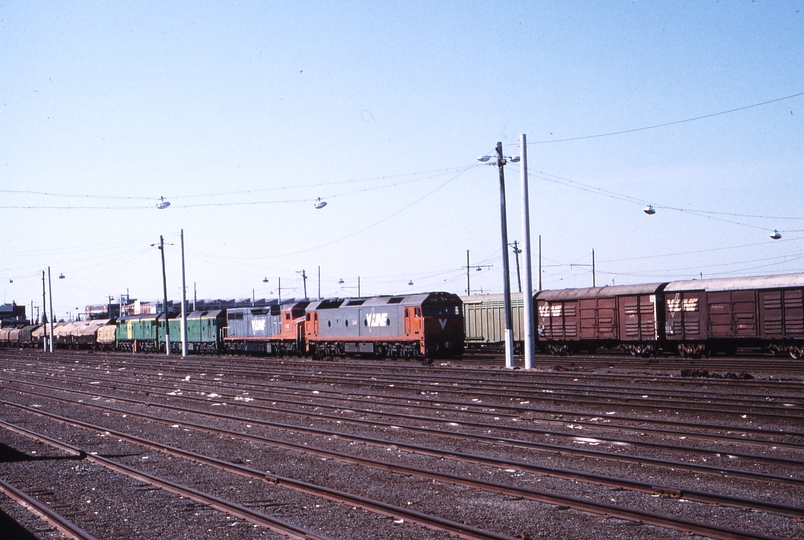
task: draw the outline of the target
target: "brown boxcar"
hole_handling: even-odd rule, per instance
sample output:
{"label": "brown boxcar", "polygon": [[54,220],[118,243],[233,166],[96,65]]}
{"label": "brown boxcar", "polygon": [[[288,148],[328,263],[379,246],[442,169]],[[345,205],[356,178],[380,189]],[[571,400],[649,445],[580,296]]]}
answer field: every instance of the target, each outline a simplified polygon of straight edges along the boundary
{"label": "brown boxcar", "polygon": [[565,354],[584,350],[592,352],[601,347],[624,350],[636,355],[649,355],[659,353],[663,312],[661,292],[665,284],[650,284],[541,291],[536,297],[538,340],[540,349],[555,354]]}
{"label": "brown boxcar", "polygon": [[804,355],[804,273],[772,276],[694,280],[672,282],[665,287],[665,334],[668,344],[674,345],[681,356],[703,356],[717,352],[734,353],[738,347],[764,348],[776,352],[786,352],[797,359]]}

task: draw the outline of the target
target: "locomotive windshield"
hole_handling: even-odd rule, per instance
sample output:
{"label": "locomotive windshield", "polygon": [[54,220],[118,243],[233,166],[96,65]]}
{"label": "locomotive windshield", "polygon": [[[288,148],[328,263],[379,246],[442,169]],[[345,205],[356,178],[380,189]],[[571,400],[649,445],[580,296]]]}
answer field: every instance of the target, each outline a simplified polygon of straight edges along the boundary
{"label": "locomotive windshield", "polygon": [[440,316],[444,315],[453,316],[461,316],[461,306],[457,304],[448,304],[444,305],[438,304],[425,304],[423,307],[423,312],[424,316]]}

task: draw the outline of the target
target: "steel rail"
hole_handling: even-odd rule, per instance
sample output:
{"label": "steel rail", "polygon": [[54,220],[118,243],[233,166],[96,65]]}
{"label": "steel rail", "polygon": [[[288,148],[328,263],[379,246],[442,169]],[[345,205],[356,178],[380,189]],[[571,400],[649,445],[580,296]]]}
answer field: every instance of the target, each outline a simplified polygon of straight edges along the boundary
{"label": "steel rail", "polygon": [[[779,432],[739,426],[720,426],[708,424],[691,424],[683,422],[664,421],[618,416],[618,420],[624,420],[645,423],[655,423],[659,425],[688,426],[702,426],[708,429],[717,429],[723,431],[740,431],[762,435],[779,434]],[[475,410],[493,408],[497,410],[507,410],[516,413],[550,413],[579,414],[572,411],[558,411],[552,410],[515,407],[505,404],[481,406],[471,403],[440,400],[438,402],[448,405],[469,407]],[[317,383],[339,381],[363,387],[370,386],[377,386],[375,380],[369,382],[363,379],[357,381],[352,378],[341,378],[318,375],[311,380]],[[445,387],[427,382],[429,386],[435,389],[441,394],[459,394],[466,397],[466,388]],[[707,413],[718,413],[732,415],[739,415],[746,414],[752,417],[759,417],[768,416],[761,413],[740,411],[706,410]],[[421,384],[408,383],[400,384],[398,379],[387,379],[385,383],[393,383],[395,388],[403,388],[421,391]],[[780,413],[771,417],[778,419],[790,420],[791,414],[790,408],[775,407]],[[535,397],[529,396],[516,396],[545,401],[558,401],[553,393],[548,396],[540,395]],[[500,398],[499,392],[487,392],[472,394],[486,397]],[[261,388],[269,388],[275,392],[279,392],[272,386],[256,383],[249,383]],[[783,434],[798,437],[804,437],[804,432],[784,432]],[[799,401],[802,397],[790,396],[779,397],[788,401]],[[383,397],[387,400],[396,399],[410,401],[408,397]],[[643,406],[638,403],[628,402],[626,406],[632,408]],[[414,404],[406,403],[404,407],[423,407]],[[576,403],[575,398],[568,400],[563,398],[561,401]],[[600,405],[611,406],[612,402],[607,402]],[[387,390],[387,385],[378,387]],[[336,393],[322,390],[321,393]],[[248,372],[249,376],[253,377],[253,372]],[[270,376],[277,377],[275,372]],[[634,397],[637,401],[643,399]],[[702,412],[688,409],[692,412]],[[669,407],[662,407],[663,411]],[[780,443],[773,443],[776,447]],[[484,410],[477,411],[482,414]],[[226,368],[231,373],[232,369]]]}
{"label": "steel rail", "polygon": [[[305,432],[324,437],[336,437],[341,440],[357,442],[386,448],[390,447],[415,454],[426,455],[441,459],[445,458],[499,468],[507,468],[569,480],[579,480],[594,484],[620,488],[643,493],[681,498],[697,502],[759,511],[797,519],[804,519],[804,508],[790,505],[716,494],[672,486],[667,486],[552,467],[546,467],[518,461],[500,459],[368,437],[310,429],[297,429],[296,432]],[[180,425],[199,431],[223,435],[336,460],[345,461],[405,475],[414,475],[480,489],[489,489],[489,484],[481,483],[452,475],[444,475],[423,469],[392,465],[369,459],[352,457],[322,449],[222,429],[190,422],[159,417],[97,404],[78,403],[65,400],[58,401],[171,425]],[[211,413],[192,410],[181,411],[216,419],[228,420],[283,429],[283,425],[254,419],[244,419],[220,413]],[[801,487],[804,481],[766,475],[748,475],[752,480],[780,481]],[[517,495],[528,498],[528,494],[524,492]],[[632,460],[638,464],[646,464],[640,460]]]}
{"label": "steel rail", "polygon": [[[750,439],[719,434],[715,436],[691,432],[672,431],[642,426],[630,426],[622,424],[603,424],[581,420],[572,420],[571,423],[606,430],[631,431],[676,437],[682,435],[691,438],[708,441],[715,439],[719,442],[731,442],[742,445],[752,445],[804,450],[804,445],[776,440]],[[467,408],[466,410],[450,409],[455,412],[470,414],[474,416],[505,417],[515,422],[534,414],[545,414],[553,416],[557,414],[580,415],[580,413],[545,409],[524,409],[501,405],[489,405],[485,406],[442,400],[433,403]],[[782,432],[761,429],[670,421],[626,417],[618,415],[616,420],[690,429],[705,429],[709,431],[740,432],[763,436],[780,435],[804,438],[804,433],[786,431]],[[386,404],[407,409],[420,409],[428,411],[436,411],[441,414],[448,410],[423,404],[411,403],[412,398],[377,396]],[[361,404],[378,405],[378,400],[370,400],[345,396],[337,391],[325,390],[316,390],[317,394],[307,399],[338,400]],[[441,420],[436,418],[363,409],[352,409],[357,412],[376,415],[435,421]],[[284,400],[273,397],[255,398],[255,400],[305,405],[338,410],[344,407],[319,403],[304,403],[294,400]],[[176,379],[173,386],[127,382],[129,386],[174,390],[180,385],[186,385],[187,381],[183,379]],[[301,391],[278,390],[274,387],[268,387],[274,394],[298,397]],[[558,420],[546,418],[537,418],[539,422],[555,424],[566,424],[568,420]],[[216,387],[214,383],[207,381],[201,382],[197,379],[190,384],[197,386]],[[113,379],[101,377],[91,377],[95,380],[105,380],[119,387],[121,383]],[[66,374],[64,379],[85,382],[82,378]],[[495,425],[481,424],[481,428],[511,429]],[[552,436],[567,436],[558,432],[546,432]],[[511,411],[516,414],[499,413],[500,409]],[[684,447],[677,447],[681,451],[687,452],[691,449]],[[405,401],[404,404],[390,403],[390,401]],[[325,397],[320,394],[331,394],[335,397]],[[469,422],[460,422],[464,425],[476,425]],[[264,387],[249,382],[251,386]],[[671,449],[675,447],[667,446],[663,448]],[[477,409],[494,409],[492,411]],[[308,388],[303,392],[311,392]],[[526,428],[518,428],[524,432]],[[757,455],[756,459],[763,459]]]}
{"label": "steel rail", "polygon": [[[511,540],[507,537],[433,516],[309,483],[260,471],[243,466],[180,449],[154,441],[149,440],[22,405],[4,402],[9,405],[39,416],[44,416],[68,424],[103,433],[169,454],[220,468],[227,471],[254,478],[261,478],[278,485],[290,487],[300,491],[353,505],[395,518],[402,518],[418,524],[446,531],[467,538]],[[597,514],[720,539],[769,539],[776,537],[694,522],[687,520],[634,509],[625,509],[615,505],[590,501],[568,496],[552,494],[530,489],[513,488],[476,480],[469,481],[445,474],[429,472],[431,478],[467,486],[519,497],[526,493],[529,499],[539,502],[556,505],[565,505],[572,508]],[[97,459],[97,456],[88,456],[88,459]]]}
{"label": "steel rail", "polygon": [[[778,407],[764,405],[750,405],[740,408],[739,404],[732,405],[732,409],[717,409],[708,407],[694,408],[698,406],[711,405],[706,403],[687,404],[690,402],[663,399],[643,398],[644,394],[619,392],[601,393],[589,396],[578,394],[561,394],[552,389],[544,388],[550,393],[534,393],[533,387],[529,389],[527,394],[507,393],[498,389],[483,391],[474,390],[471,386],[436,386],[426,383],[434,388],[438,388],[439,392],[457,394],[465,396],[469,393],[473,396],[499,399],[508,396],[522,397],[531,400],[561,403],[608,406],[612,405],[612,400],[620,406],[634,409],[653,410],[665,410],[670,409],[687,412],[732,415],[749,415],[753,417],[788,420],[792,417],[804,418],[804,413]],[[422,382],[400,382],[399,379],[374,377],[370,380],[351,377],[346,378],[327,375],[320,375],[310,379],[317,384],[339,383],[357,386],[361,388],[378,388],[387,390],[389,383],[398,389],[421,390]],[[800,397],[789,397],[786,399],[796,401]],[[297,377],[308,378],[301,375],[293,375]],[[767,409],[778,412],[766,412]],[[710,404],[714,407],[719,404]]]}
{"label": "steel rail", "polygon": [[[514,391],[518,388],[529,392],[533,392],[533,384],[529,382],[525,383],[513,380],[503,381],[494,381],[489,379],[490,372],[487,370],[483,373],[486,378],[484,384],[495,389],[491,395],[485,392],[477,393],[477,395],[499,397],[502,395],[511,395],[510,392]],[[767,395],[763,396],[756,394],[738,394],[749,398],[756,398],[748,402],[745,400],[737,400],[737,406],[751,407],[774,410],[785,411],[782,415],[785,419],[789,418],[791,410],[771,407],[767,405]],[[596,374],[596,382],[593,384],[585,385],[576,383],[562,386],[566,389],[579,389],[586,390],[600,388],[599,380],[597,380],[599,374]],[[702,391],[680,390],[683,394],[693,394],[695,398],[699,400],[708,399],[718,399],[722,400],[723,396],[709,392],[705,394],[714,397],[708,398],[699,394],[704,394]],[[365,381],[356,382],[354,378],[354,372],[347,373],[345,378],[327,375],[337,381],[343,381],[350,384],[360,384],[365,386]],[[639,390],[642,392],[649,392],[654,395],[666,396],[669,391],[668,389],[645,388]],[[440,376],[439,378],[447,383],[455,384],[456,380],[462,383],[470,383],[475,382],[468,378],[457,379]],[[250,370],[246,371],[229,367],[226,369],[231,373],[242,373],[253,377],[254,371]],[[289,376],[296,379],[302,378],[306,379],[309,378],[297,373],[298,370],[294,370]],[[795,396],[775,396],[781,400],[794,400],[799,399]],[[420,379],[415,381],[408,381],[404,384],[412,384],[417,389],[421,383]],[[757,416],[768,416],[767,413],[750,411],[747,413]],[[679,382],[683,384],[689,384],[688,382],[680,381],[676,378],[667,378],[668,381]],[[626,394],[621,392],[615,392],[615,395],[630,397],[633,393]],[[533,399],[551,399],[537,394]],[[460,388],[465,396],[466,390],[465,386]],[[760,387],[765,388],[768,383],[761,383]],[[442,389],[445,393],[451,390],[447,387]],[[733,415],[736,411],[722,411]],[[187,363],[182,363],[182,368],[186,369]],[[316,380],[320,382],[322,376],[318,375]],[[376,375],[370,383],[376,383]],[[198,363],[199,367],[208,367]],[[399,384],[399,379],[392,379]],[[275,376],[275,370],[270,373]],[[287,373],[289,368],[283,369]],[[672,401],[671,406],[677,403]],[[520,379],[528,374],[518,377]],[[549,387],[553,390],[556,386]],[[545,384],[540,380],[539,384]],[[738,414],[745,411],[737,411]],[[771,417],[778,417],[778,414]],[[652,377],[653,380],[658,377]],[[552,397],[557,394],[551,394]],[[331,369],[328,373],[332,373]],[[607,388],[611,388],[610,384]],[[577,376],[577,374],[571,376]]]}
{"label": "steel rail", "polygon": [[[462,453],[443,451],[437,449],[327,430],[212,412],[153,402],[143,402],[129,398],[115,397],[94,393],[84,393],[108,400],[176,412],[193,414],[204,417],[263,426],[269,428],[324,437],[330,437],[384,447],[394,446],[407,449],[411,452],[442,457],[450,453],[456,457],[465,456],[475,464],[487,459],[488,464],[519,468],[523,470],[536,467],[528,463],[500,460]],[[600,451],[524,441],[509,440],[512,446],[516,446],[616,462],[652,466],[674,470],[683,470],[723,478],[727,477],[804,487],[804,478],[782,476],[680,462],[673,462],[659,459],[606,453]],[[167,419],[94,403],[79,402],[31,391],[26,394],[70,404],[78,404],[104,411],[139,417],[168,424],[185,424],[197,429],[216,433],[220,431],[228,435],[249,436],[239,433],[220,430],[180,420]],[[570,473],[573,478],[587,473],[567,471],[555,468],[538,467],[533,472],[563,477]],[[477,435],[464,435],[463,438],[479,442],[502,442],[499,438]],[[672,488],[650,484],[650,488],[665,493],[683,492],[684,488]],[[787,460],[787,465],[800,466],[800,460]],[[285,444],[279,440],[265,439],[272,443]],[[555,471],[554,475],[545,471]],[[377,425],[377,421],[370,424]]]}
{"label": "steel rail", "polygon": [[[364,420],[331,415],[315,412],[293,410],[280,407],[237,403],[238,406],[259,410],[297,415],[314,416],[325,420],[397,428],[459,439],[467,439],[505,445],[543,449],[563,453],[577,453],[583,450],[561,446],[496,436],[472,435],[417,426],[393,424],[377,420]],[[692,454],[718,457],[724,451],[701,449],[665,444],[596,437],[597,441],[610,444],[626,443],[635,447],[662,450],[669,450],[687,455]],[[576,439],[578,435],[543,430],[467,422],[458,422],[462,426],[485,430],[507,431],[529,435],[540,435],[557,438]],[[66,389],[28,381],[14,381],[31,386],[91,396],[98,396],[112,400],[142,404],[140,401],[127,398],[79,390],[74,388]],[[737,458],[770,464],[796,467],[800,466],[800,460],[759,456],[730,451],[726,453]],[[356,409],[350,409],[351,412],[377,416],[453,424],[444,419]],[[301,403],[295,401],[261,398],[253,398],[256,400],[277,402],[331,409],[342,413],[344,408],[317,404]],[[200,403],[228,403],[227,401],[187,396],[170,396],[177,399]],[[681,462],[669,462],[671,467],[684,468],[701,472],[714,472],[695,465]],[[753,444],[756,441],[718,436],[707,437],[698,436],[699,439],[719,441],[733,439],[736,443]],[[603,459],[618,459],[610,454],[588,450],[583,452],[593,452]],[[691,438],[696,436],[678,432],[659,432],[673,436],[687,435]],[[767,446],[785,447],[785,444],[767,442]],[[753,474],[749,471],[730,470],[726,472]],[[650,431],[649,429],[623,428],[635,431]],[[172,406],[160,403],[159,407],[172,408]],[[134,383],[130,383],[134,386],[154,387]],[[595,427],[605,427],[592,423],[587,423]],[[721,474],[722,469],[718,469],[713,474]],[[175,390],[175,386],[162,388]],[[798,450],[802,450],[802,446],[793,446]],[[187,410],[176,406],[175,410]],[[158,404],[150,402],[151,407]]]}
{"label": "steel rail", "polygon": [[[205,464],[250,478],[260,479],[269,483],[366,510],[395,519],[402,519],[431,529],[444,531],[468,540],[516,540],[511,537],[409,509],[325,487],[261,471],[181,449],[125,433],[10,402],[2,401],[2,403],[39,416],[43,416],[63,423],[102,433],[107,433],[117,438],[167,454]],[[100,456],[88,454],[86,459],[95,462],[139,480],[159,487],[264,526],[293,538],[321,540],[325,538],[241,506],[153,476]],[[0,420],[0,425],[9,428],[13,426],[19,432],[27,431],[30,435],[46,440],[43,436]],[[294,536],[294,530],[301,531],[306,536]]]}
{"label": "steel rail", "polygon": [[[439,399],[433,403],[442,404],[465,409],[461,410],[453,409],[457,412],[477,415],[498,417],[505,416],[514,421],[521,420],[523,416],[536,414],[590,416],[574,411],[513,407],[509,405],[483,405]],[[786,431],[782,432],[765,429],[746,427],[684,422],[617,415],[616,419],[620,421],[688,429],[704,429],[708,431],[737,432],[762,436],[779,435],[804,438],[804,432]],[[606,425],[582,420],[573,420],[573,424],[589,426],[604,430],[627,430],[673,436],[684,435],[690,438],[709,440],[713,437],[690,432],[682,432],[646,427],[642,424],[638,427],[621,424],[610,424]],[[800,450],[804,449],[804,445],[775,440],[749,439],[724,435],[717,435],[718,441],[729,441],[743,445],[748,444],[778,447]],[[412,409],[435,410],[442,414],[446,409],[434,409],[431,405],[412,403],[413,398],[400,396],[377,396],[391,405]],[[321,399],[337,399],[353,403],[377,405],[377,400],[371,401],[360,398],[353,398],[336,391],[326,390],[319,390],[317,395],[324,394],[334,394],[333,398],[321,397]],[[278,389],[267,385],[249,382],[249,385],[262,389],[266,388],[275,394],[297,396],[302,392],[309,392],[309,388],[295,391]],[[152,388],[175,389],[175,384],[187,384],[185,379],[176,379],[173,387],[151,384]],[[120,380],[94,375],[93,379],[107,381],[119,387]],[[563,424],[567,421],[539,417],[539,422]],[[262,398],[263,400],[297,404],[297,401],[272,398]],[[215,386],[212,382],[206,381],[200,382],[197,378],[192,384],[198,386]],[[63,374],[66,380],[76,380],[83,383],[83,379],[72,374]],[[450,393],[450,388],[434,387],[438,393]],[[343,407],[315,404],[323,408],[338,409]],[[365,414],[381,414],[376,411],[361,409]],[[131,386],[147,386],[138,382],[127,382]],[[398,405],[390,402],[397,400],[406,402]],[[385,412],[385,416],[394,416],[394,413]],[[499,410],[511,411],[507,415]],[[426,418],[409,416],[418,420]],[[451,391],[455,393],[459,393],[456,389]],[[38,376],[42,374],[32,372]]]}
{"label": "steel rail", "polygon": [[45,504],[38,501],[0,478],[0,490],[8,497],[16,502],[55,529],[65,537],[77,540],[97,540],[95,537],[72,522],[51,509]]}
{"label": "steel rail", "polygon": [[[229,515],[234,516],[286,536],[295,540],[328,540],[328,538],[280,520],[254,511],[246,507],[204,493],[197,490],[168,481],[132,468],[104,457],[90,454],[81,449],[5,421],[0,420],[0,426],[24,436],[31,437],[63,450],[81,455],[88,461],[98,464],[134,479],[163,489],[174,494],[208,506]],[[64,419],[68,424],[81,424],[74,420]],[[29,412],[36,412],[36,409],[24,407]],[[8,402],[3,404],[19,407]],[[31,499],[38,507],[39,502]],[[87,539],[94,538],[88,535]]]}

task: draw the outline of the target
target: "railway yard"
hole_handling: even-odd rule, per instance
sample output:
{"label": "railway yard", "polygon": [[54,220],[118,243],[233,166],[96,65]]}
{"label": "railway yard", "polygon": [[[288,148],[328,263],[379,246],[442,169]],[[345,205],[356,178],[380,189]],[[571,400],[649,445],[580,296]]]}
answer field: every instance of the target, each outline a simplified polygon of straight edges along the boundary
{"label": "railway yard", "polygon": [[503,369],[501,358],[476,354],[426,365],[414,361],[332,360],[238,356],[172,356],[113,353],[0,349],[0,528],[8,538],[218,538],[448,539],[804,538],[804,365],[798,360],[773,356],[639,359],[623,356],[538,357],[536,370]]}

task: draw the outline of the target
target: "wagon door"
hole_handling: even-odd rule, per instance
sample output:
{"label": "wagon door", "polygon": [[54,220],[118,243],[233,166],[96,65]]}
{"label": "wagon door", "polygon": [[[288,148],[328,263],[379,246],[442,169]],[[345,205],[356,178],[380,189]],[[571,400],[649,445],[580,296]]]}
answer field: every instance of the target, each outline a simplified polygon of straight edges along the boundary
{"label": "wagon door", "polygon": [[615,297],[609,298],[599,298],[597,309],[597,338],[602,339],[617,339],[616,314]]}
{"label": "wagon door", "polygon": [[802,289],[790,289],[786,290],[759,291],[759,307],[761,330],[761,337],[768,339],[792,337],[801,338],[804,334],[804,295]]}
{"label": "wagon door", "polygon": [[799,289],[784,290],[785,335],[788,337],[795,337],[800,338],[804,336],[804,290]]}
{"label": "wagon door", "polygon": [[586,340],[597,339],[597,299],[593,298],[591,299],[581,299],[579,303],[579,327],[580,338]]}
{"label": "wagon door", "polygon": [[707,295],[707,305],[709,313],[709,335],[714,338],[747,337],[755,337],[757,333],[757,325],[755,292],[751,290],[724,291],[712,292]]}
{"label": "wagon door", "polygon": [[637,295],[631,296],[619,296],[618,303],[619,318],[620,324],[620,338],[624,341],[640,341],[643,339],[642,330],[641,296]]}
{"label": "wagon door", "polygon": [[682,340],[688,341],[703,340],[706,336],[705,314],[703,311],[706,305],[703,299],[705,291],[683,291],[669,294],[666,299],[666,338],[677,341]]}

